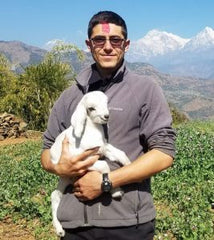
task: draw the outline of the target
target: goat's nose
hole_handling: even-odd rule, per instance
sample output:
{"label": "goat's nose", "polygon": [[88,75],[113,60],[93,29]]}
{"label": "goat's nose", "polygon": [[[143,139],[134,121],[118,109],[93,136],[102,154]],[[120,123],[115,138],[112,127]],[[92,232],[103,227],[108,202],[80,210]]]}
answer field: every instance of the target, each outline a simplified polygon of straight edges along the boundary
{"label": "goat's nose", "polygon": [[109,115],[105,114],[107,115],[104,115],[104,119],[107,120],[109,119]]}

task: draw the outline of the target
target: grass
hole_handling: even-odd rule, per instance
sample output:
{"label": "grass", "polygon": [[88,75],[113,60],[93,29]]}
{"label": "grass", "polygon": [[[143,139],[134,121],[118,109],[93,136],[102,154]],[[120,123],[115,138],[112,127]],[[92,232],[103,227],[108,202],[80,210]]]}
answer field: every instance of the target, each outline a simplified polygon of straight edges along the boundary
{"label": "grass", "polygon": [[[177,152],[173,167],[159,174],[152,178],[152,188],[154,197],[154,201],[157,208],[157,227],[155,239],[161,240],[174,239],[185,239],[196,240],[200,239],[213,240],[214,233],[213,229],[214,213],[211,208],[211,204],[214,200],[214,123],[210,122],[192,122],[177,126]],[[19,144],[0,147],[0,220],[3,221],[9,217],[17,224],[26,220],[26,227],[32,232],[36,239],[49,240],[57,239],[53,231],[51,223],[50,200],[50,194],[55,187],[57,182],[57,177],[44,171],[40,166],[41,141],[27,141],[27,142]]]}

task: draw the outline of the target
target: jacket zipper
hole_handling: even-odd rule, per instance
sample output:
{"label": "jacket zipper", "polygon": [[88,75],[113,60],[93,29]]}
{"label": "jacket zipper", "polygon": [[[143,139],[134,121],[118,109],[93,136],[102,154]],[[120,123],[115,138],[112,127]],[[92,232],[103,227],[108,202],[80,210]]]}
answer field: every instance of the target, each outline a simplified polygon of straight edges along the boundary
{"label": "jacket zipper", "polygon": [[135,214],[136,216],[137,221],[136,224],[136,228],[138,228],[139,222],[139,215],[137,210]]}
{"label": "jacket zipper", "polygon": [[87,205],[84,205],[84,226],[88,226],[89,225],[88,222],[87,207]]}
{"label": "jacket zipper", "polygon": [[137,182],[137,189],[138,203],[136,209],[136,214],[135,212],[137,222],[136,223],[136,228],[138,228],[139,222],[139,208],[140,202],[140,198],[139,194],[140,196],[139,191],[139,185]]}

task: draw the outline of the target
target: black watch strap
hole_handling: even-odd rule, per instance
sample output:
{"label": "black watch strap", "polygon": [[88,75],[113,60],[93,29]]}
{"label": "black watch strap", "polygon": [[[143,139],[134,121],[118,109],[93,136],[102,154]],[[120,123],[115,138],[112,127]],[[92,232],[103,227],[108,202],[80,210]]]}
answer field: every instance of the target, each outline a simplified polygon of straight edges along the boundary
{"label": "black watch strap", "polygon": [[112,188],[112,184],[110,180],[109,181],[108,173],[103,173],[103,179],[101,187],[103,192],[110,192]]}

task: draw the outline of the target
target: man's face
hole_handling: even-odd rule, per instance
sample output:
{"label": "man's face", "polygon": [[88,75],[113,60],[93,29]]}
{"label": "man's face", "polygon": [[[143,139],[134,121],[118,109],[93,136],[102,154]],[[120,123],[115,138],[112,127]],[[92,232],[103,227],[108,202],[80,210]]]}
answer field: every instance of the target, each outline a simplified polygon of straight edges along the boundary
{"label": "man's face", "polygon": [[90,50],[99,70],[102,74],[107,75],[112,74],[120,65],[124,57],[125,52],[127,51],[129,46],[130,42],[129,40],[125,40],[123,35],[121,26],[118,26],[114,24],[110,23],[105,23],[101,24],[97,24],[93,29],[91,39],[85,41],[89,49]]}

